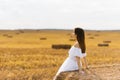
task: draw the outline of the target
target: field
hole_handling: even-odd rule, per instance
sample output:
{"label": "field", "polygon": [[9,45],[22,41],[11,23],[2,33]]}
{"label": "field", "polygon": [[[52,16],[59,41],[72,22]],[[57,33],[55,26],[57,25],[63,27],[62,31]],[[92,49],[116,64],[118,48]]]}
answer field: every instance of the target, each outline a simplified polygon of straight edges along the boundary
{"label": "field", "polygon": [[[51,48],[52,44],[68,44],[73,45],[74,43],[74,41],[70,41],[71,37],[72,30],[16,30],[12,31],[8,30],[1,30],[0,33],[0,80],[52,80],[53,77],[56,73],[60,66],[67,57],[68,55],[68,50],[70,49],[53,49]],[[86,40],[86,44],[87,50],[86,52],[88,56],[87,57],[89,65],[96,74],[101,77],[102,80],[120,80],[119,74],[120,72],[120,31],[85,31]],[[98,44],[106,43],[104,41],[110,41],[110,43],[107,43],[110,46],[98,46]]]}

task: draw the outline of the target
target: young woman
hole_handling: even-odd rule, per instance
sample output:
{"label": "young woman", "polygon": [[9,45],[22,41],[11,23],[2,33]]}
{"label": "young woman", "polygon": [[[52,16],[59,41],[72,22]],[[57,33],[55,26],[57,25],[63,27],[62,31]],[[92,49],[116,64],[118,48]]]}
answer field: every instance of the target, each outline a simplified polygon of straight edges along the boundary
{"label": "young woman", "polygon": [[87,69],[88,67],[86,57],[87,54],[86,53],[85,36],[84,31],[82,28],[76,27],[73,31],[73,35],[75,38],[75,44],[70,48],[68,52],[69,54],[69,55],[62,65],[61,66],[55,76],[54,79],[55,80],[58,75],[62,72],[68,71],[79,70],[80,75],[82,72],[83,74],[82,68],[82,64],[80,60],[82,57],[84,62],[84,63]]}

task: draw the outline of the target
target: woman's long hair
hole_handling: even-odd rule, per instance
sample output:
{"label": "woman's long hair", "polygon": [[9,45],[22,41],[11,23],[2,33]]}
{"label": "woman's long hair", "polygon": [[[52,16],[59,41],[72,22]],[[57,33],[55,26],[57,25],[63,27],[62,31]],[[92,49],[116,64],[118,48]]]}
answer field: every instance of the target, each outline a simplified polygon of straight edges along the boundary
{"label": "woman's long hair", "polygon": [[77,35],[76,38],[77,36],[77,40],[79,44],[80,49],[81,47],[82,53],[85,53],[86,49],[85,41],[85,37],[84,30],[82,28],[76,27],[74,31],[75,35]]}

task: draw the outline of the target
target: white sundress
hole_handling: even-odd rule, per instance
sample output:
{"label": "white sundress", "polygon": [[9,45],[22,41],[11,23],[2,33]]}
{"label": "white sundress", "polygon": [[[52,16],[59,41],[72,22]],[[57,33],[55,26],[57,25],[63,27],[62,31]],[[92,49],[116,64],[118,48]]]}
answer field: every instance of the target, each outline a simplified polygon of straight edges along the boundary
{"label": "white sundress", "polygon": [[[66,71],[78,70],[78,65],[76,59],[75,55],[76,56],[77,56],[81,58],[85,57],[86,55],[86,53],[82,54],[81,49],[76,47],[73,45],[69,50],[68,52],[69,56],[67,58],[61,66],[56,74],[56,76],[60,74],[59,73]],[[82,63],[80,61],[80,63],[82,67]]]}

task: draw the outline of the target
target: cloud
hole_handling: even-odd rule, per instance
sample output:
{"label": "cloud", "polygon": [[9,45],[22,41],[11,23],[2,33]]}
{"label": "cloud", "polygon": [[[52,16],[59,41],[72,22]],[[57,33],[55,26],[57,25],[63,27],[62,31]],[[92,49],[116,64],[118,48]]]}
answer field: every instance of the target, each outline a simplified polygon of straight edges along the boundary
{"label": "cloud", "polygon": [[0,0],[0,19],[1,23],[0,24],[0,28],[10,28],[10,25],[12,29],[14,27],[18,28],[20,26],[24,26],[24,28],[63,28],[73,28],[73,26],[78,25],[83,26],[87,26],[84,28],[88,28],[95,27],[93,28],[100,27],[98,28],[105,27],[107,28],[109,26],[113,27],[113,26],[120,29],[120,23],[119,25],[120,17],[120,10],[119,12],[120,7],[119,2],[120,4],[120,0]]}

